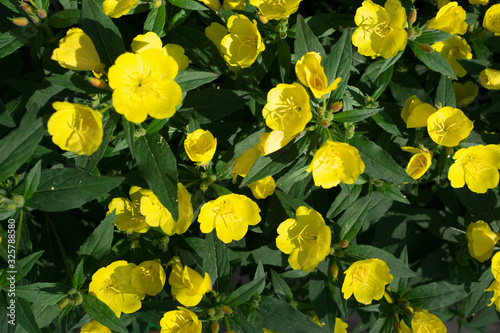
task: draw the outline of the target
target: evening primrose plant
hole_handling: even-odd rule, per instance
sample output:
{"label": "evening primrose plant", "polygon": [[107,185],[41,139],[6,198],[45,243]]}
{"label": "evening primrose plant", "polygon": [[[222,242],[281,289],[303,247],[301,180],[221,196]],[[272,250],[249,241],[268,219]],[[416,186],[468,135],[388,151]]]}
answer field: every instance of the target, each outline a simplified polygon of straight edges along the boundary
{"label": "evening primrose plant", "polygon": [[0,262],[0,311],[2,332],[201,332],[372,333],[445,332],[453,321],[464,331],[482,333],[500,321],[500,190],[500,120],[499,5],[492,1],[370,0],[341,1],[283,0],[159,0],[1,1],[3,22],[0,26]]}

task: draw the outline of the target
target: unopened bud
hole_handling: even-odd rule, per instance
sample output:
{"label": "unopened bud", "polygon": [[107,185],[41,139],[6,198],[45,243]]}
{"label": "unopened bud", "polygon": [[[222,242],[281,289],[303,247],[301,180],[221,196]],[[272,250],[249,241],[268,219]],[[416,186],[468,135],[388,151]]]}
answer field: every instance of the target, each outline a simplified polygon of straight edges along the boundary
{"label": "unopened bud", "polygon": [[339,269],[339,265],[338,267],[337,263],[333,263],[330,267],[330,275],[332,279],[332,280],[336,281],[338,277]]}
{"label": "unopened bud", "polygon": [[231,314],[233,312],[231,308],[229,306],[225,305],[221,307],[221,309],[224,314]]}
{"label": "unopened bud", "polygon": [[139,247],[139,241],[137,240],[135,240],[131,242],[131,244],[130,248],[133,250]]}
{"label": "unopened bud", "polygon": [[200,189],[203,193],[207,191],[208,189],[208,185],[207,183],[203,183],[200,185]]}
{"label": "unopened bud", "polygon": [[40,20],[37,16],[32,16],[30,17],[32,21],[34,24],[38,24]]}
{"label": "unopened bud", "polygon": [[331,125],[329,121],[325,119],[326,120],[322,120],[321,122],[321,126],[325,128],[331,127],[329,126]]}
{"label": "unopened bud", "polygon": [[285,39],[287,36],[287,32],[285,31],[280,31],[280,37],[281,39]]}
{"label": "unopened bud", "polygon": [[23,196],[18,194],[14,195],[13,196],[13,201],[17,207],[23,207],[25,202],[25,200]]}
{"label": "unopened bud", "polygon": [[10,211],[13,211],[17,209],[17,205],[13,202],[12,201],[6,205],[6,209]]}
{"label": "unopened bud", "polygon": [[106,84],[104,80],[93,77],[92,77],[88,79],[89,83],[93,86],[97,88],[102,89],[106,87]]}
{"label": "unopened bud", "polygon": [[213,322],[211,326],[211,332],[214,333],[218,333],[220,329],[220,326],[218,322]]}
{"label": "unopened bud", "polygon": [[81,304],[83,300],[82,295],[80,294],[75,298],[74,303],[74,305],[77,306]]}
{"label": "unopened bud", "polygon": [[339,244],[341,248],[345,249],[346,248],[349,246],[349,242],[345,240],[342,240]]}
{"label": "unopened bud", "polygon": [[22,17],[19,17],[11,19],[12,23],[16,25],[17,26],[21,26],[19,27],[25,26],[29,23],[27,19],[28,18]]}
{"label": "unopened bud", "polygon": [[65,297],[66,298],[63,298],[61,302],[59,304],[59,310],[61,310],[65,308],[69,303],[69,299]]}
{"label": "unopened bud", "polygon": [[432,53],[434,49],[429,45],[427,44],[421,44],[420,46],[421,50],[427,53]]}
{"label": "unopened bud", "polygon": [[412,39],[414,36],[415,35],[413,31],[411,30],[409,30],[407,34],[407,38],[410,39]]}
{"label": "unopened bud", "polygon": [[153,5],[155,8],[159,8],[162,4],[162,0],[153,0]]}
{"label": "unopened bud", "polygon": [[352,139],[354,135],[355,131],[355,127],[354,125],[350,125],[347,129],[346,133],[346,137],[349,139]]}
{"label": "unopened bud", "polygon": [[331,110],[334,112],[338,112],[342,109],[343,105],[342,101],[338,101],[332,104],[334,105],[331,106]]}
{"label": "unopened bud", "polygon": [[45,19],[47,16],[47,12],[43,9],[39,9],[37,12],[38,17],[41,19]]}
{"label": "unopened bud", "polygon": [[143,128],[138,128],[134,133],[134,137],[138,138],[144,136],[146,134],[146,130]]}
{"label": "unopened bud", "polygon": [[27,3],[21,3],[20,5],[23,10],[29,15],[33,14],[33,11],[31,6]]}
{"label": "unopened bud", "polygon": [[268,23],[268,19],[267,19],[263,16],[259,14],[259,20],[264,24]]}
{"label": "unopened bud", "polygon": [[328,112],[325,116],[325,119],[329,121],[332,121],[334,117],[333,118],[333,114],[329,113]]}
{"label": "unopened bud", "polygon": [[408,22],[411,24],[415,23],[417,16],[417,11],[415,10],[413,10],[410,14],[408,18]]}

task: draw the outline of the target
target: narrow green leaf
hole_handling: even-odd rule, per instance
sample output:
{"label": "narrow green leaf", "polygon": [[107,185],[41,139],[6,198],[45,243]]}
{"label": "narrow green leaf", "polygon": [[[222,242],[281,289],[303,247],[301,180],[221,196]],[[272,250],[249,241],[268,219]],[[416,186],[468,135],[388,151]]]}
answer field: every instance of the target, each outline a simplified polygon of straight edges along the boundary
{"label": "narrow green leaf", "polygon": [[25,179],[24,189],[23,196],[25,200],[27,200],[31,198],[36,191],[40,182],[41,174],[41,160],[39,160],[33,167],[28,174]]}
{"label": "narrow green leaf", "polygon": [[178,218],[178,195],[177,184],[178,180],[177,163],[175,158],[168,144],[160,134],[156,133],[152,133],[141,137],[135,142],[135,156],[138,162],[139,170],[141,174],[148,183],[151,189],[168,211],[172,214],[172,218],[176,221]]}
{"label": "narrow green leaf", "polygon": [[390,134],[395,135],[393,136],[401,137],[402,135],[398,128],[394,123],[393,119],[391,118],[387,112],[383,111],[382,111],[372,116],[372,118],[378,126],[379,126],[383,129]]}
{"label": "narrow green leaf", "polygon": [[66,10],[59,11],[54,14],[49,16],[47,21],[48,25],[54,28],[66,28],[75,25],[79,25],[81,21],[81,11],[78,9],[64,9]]}
{"label": "narrow green leaf", "polygon": [[110,251],[112,243],[113,237],[114,224],[115,216],[115,210],[113,210],[99,225],[85,241],[82,245],[78,251],[78,255],[84,257],[90,257],[97,261],[104,257]]}
{"label": "narrow green leaf", "polygon": [[325,59],[325,53],[324,49],[318,39],[314,34],[307,24],[302,16],[298,15],[297,20],[296,36],[294,45],[295,55],[295,59],[298,60],[305,54],[309,52],[316,52],[320,53],[322,59]]}
{"label": "narrow green leaf", "polygon": [[133,156],[135,156],[135,152],[134,148],[135,144],[134,145],[135,139],[134,135],[135,133],[135,127],[134,123],[130,122],[125,119],[125,117],[122,117],[122,126],[124,129],[124,135],[130,151]]}
{"label": "narrow green leaf", "polygon": [[203,270],[209,274],[212,284],[216,290],[224,290],[229,282],[230,274],[230,266],[228,256],[228,250],[224,244],[219,240],[214,231],[206,235],[205,244],[205,248],[203,264]]}
{"label": "narrow green leaf", "polygon": [[435,101],[435,105],[441,105],[441,107],[449,106],[456,108],[456,100],[454,91],[451,79],[445,76],[446,75],[441,75],[437,88]]}
{"label": "narrow green leaf", "polygon": [[336,197],[329,209],[326,216],[327,219],[332,219],[346,209],[351,206],[351,205],[359,196],[361,192],[362,185],[358,185],[354,184],[350,185],[341,183],[342,190]]}
{"label": "narrow green leaf", "polygon": [[467,295],[463,285],[453,285],[443,281],[433,282],[425,285],[417,286],[402,296],[404,298],[408,300],[413,306],[432,311],[441,308],[449,306],[464,299]]}
{"label": "narrow green leaf", "polygon": [[490,304],[491,300],[491,295],[485,291],[495,278],[489,269],[484,271],[479,280],[480,281],[471,283],[470,289],[470,293],[465,300],[464,313],[464,317],[467,318],[472,316],[486,306]]}
{"label": "narrow green leaf", "polygon": [[21,298],[16,298],[16,320],[22,328],[24,328],[27,332],[34,333],[40,333],[42,332],[36,322],[31,306],[29,302]]}
{"label": "narrow green leaf", "polygon": [[45,251],[39,251],[34,253],[30,254],[25,257],[18,260],[17,259],[16,266],[16,270],[17,272],[16,277],[16,281],[20,280],[27,275],[32,268],[44,252]]}
{"label": "narrow green leaf", "polygon": [[79,93],[90,94],[100,94],[111,93],[111,90],[102,89],[96,88],[90,84],[89,80],[84,76],[77,74],[71,75],[55,75],[45,78],[45,80],[57,86],[65,88]]}
{"label": "narrow green leaf", "polygon": [[258,328],[253,325],[245,318],[241,316],[236,313],[232,315],[225,318],[228,318],[231,329],[232,330],[239,333],[261,333],[263,332],[262,328]]}
{"label": "narrow green leaf", "polygon": [[347,86],[350,75],[350,69],[352,62],[352,48],[350,34],[350,29],[345,29],[341,37],[333,47],[330,54],[326,59],[324,66],[328,82],[329,83],[333,82],[337,77],[341,77],[341,81],[335,90],[331,93],[330,100],[336,101],[341,99]]}
{"label": "narrow green leaf", "polygon": [[286,41],[282,39],[280,39],[279,43],[278,41],[277,52],[278,61],[280,68],[280,74],[281,80],[282,82],[286,82],[288,77],[289,77],[291,68],[291,54],[290,47]]}
{"label": "narrow green leaf", "polygon": [[198,2],[193,0],[168,0],[170,3],[178,7],[185,9],[196,10],[205,11],[210,9]]}
{"label": "narrow green leaf", "polygon": [[68,288],[65,288],[55,283],[34,283],[29,285],[17,286],[16,289],[16,296],[24,299],[30,302],[35,304],[46,305],[55,305],[59,303],[66,295]]}
{"label": "narrow green leaf", "polygon": [[278,190],[275,192],[283,208],[287,214],[290,218],[295,218],[296,210],[301,206],[306,206],[307,208],[311,208],[311,206],[301,200],[291,196],[280,190]]}
{"label": "narrow green leaf", "polygon": [[155,33],[160,37],[162,37],[165,35],[164,28],[166,21],[166,6],[162,4],[160,7],[155,7],[151,9],[144,23],[144,31],[151,31]]}
{"label": "narrow green leaf", "polygon": [[289,300],[293,300],[293,294],[290,288],[282,277],[272,269],[271,270],[271,278],[272,284],[276,293],[276,294],[284,296]]}
{"label": "narrow green leaf", "polygon": [[421,43],[415,42],[417,41],[407,40],[413,52],[417,58],[423,62],[426,66],[435,71],[456,80],[457,78],[451,67],[443,56],[440,55],[437,51],[433,50],[429,52],[425,52],[420,48]]}
{"label": "narrow green leaf", "polygon": [[328,332],[334,332],[335,328],[335,322],[337,315],[338,309],[330,290],[328,281],[323,273],[317,271],[311,278],[309,281],[309,298],[310,298],[315,312],[324,329]]}
{"label": "narrow green leaf", "polygon": [[82,304],[83,308],[88,315],[95,320],[107,327],[113,331],[121,332],[126,333],[128,332],[126,328],[116,316],[114,312],[104,303],[95,297],[91,295],[84,294]]}
{"label": "narrow green leaf", "polygon": [[[223,302],[225,305],[232,306],[237,306],[244,303],[248,301],[252,296],[257,295],[262,291],[264,285],[265,287],[266,274],[259,276],[256,272],[254,280],[241,286],[226,297]],[[259,263],[259,267],[263,268],[262,263]]]}
{"label": "narrow green leaf", "polygon": [[358,122],[367,118],[371,117],[376,114],[383,110],[383,108],[368,108],[370,109],[356,110],[348,110],[338,113],[334,115],[334,121],[341,122],[348,122],[353,123]]}
{"label": "narrow green leaf", "polygon": [[370,204],[371,199],[369,196],[365,196],[355,201],[349,208],[348,208],[337,222],[341,226],[340,237],[341,240],[350,241],[354,238],[360,229],[362,228],[367,215]]}
{"label": "narrow green leaf", "polygon": [[80,260],[80,261],[76,268],[72,278],[72,284],[75,289],[80,290],[80,289],[82,286],[84,281],[84,277],[83,268],[84,260]]}
{"label": "narrow green leaf", "polygon": [[381,186],[375,186],[376,190],[378,191],[388,198],[395,201],[401,202],[406,204],[410,204],[410,203],[406,197],[398,190],[398,188],[394,186],[384,182]]}
{"label": "narrow green leaf", "polygon": [[183,94],[189,92],[187,91],[192,90],[210,82],[211,82],[218,78],[221,75],[216,73],[210,72],[196,71],[190,70],[184,70],[179,72],[175,79],[175,80],[180,86]]}
{"label": "narrow green leaf", "polygon": [[438,30],[427,30],[422,32],[419,36],[415,38],[415,41],[422,44],[433,44],[437,42],[443,41],[452,37],[449,33]]}
{"label": "narrow green leaf", "polygon": [[9,55],[14,52],[22,46],[23,46],[23,43],[14,35],[9,31],[8,31],[1,34],[0,35],[0,59],[5,57]]}
{"label": "narrow green leaf", "polygon": [[108,145],[114,134],[114,132],[118,122],[120,121],[121,116],[116,113],[112,113],[106,121],[104,125],[103,132],[103,136],[102,141],[97,151],[95,151],[92,155],[88,157],[88,160],[85,166],[85,169],[90,172],[96,168],[99,162],[103,157],[108,147]]}

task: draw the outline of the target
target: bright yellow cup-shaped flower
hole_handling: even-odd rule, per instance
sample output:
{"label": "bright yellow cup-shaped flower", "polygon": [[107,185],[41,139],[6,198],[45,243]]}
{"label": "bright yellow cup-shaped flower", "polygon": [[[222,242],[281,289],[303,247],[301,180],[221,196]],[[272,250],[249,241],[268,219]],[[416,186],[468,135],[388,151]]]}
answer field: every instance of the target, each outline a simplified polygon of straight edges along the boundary
{"label": "bright yellow cup-shaped flower", "polygon": [[411,321],[412,331],[415,333],[425,333],[429,332],[438,333],[446,333],[447,331],[446,327],[442,321],[436,316],[432,314],[426,310],[418,310],[414,312],[413,317]]}
{"label": "bright yellow cup-shaped flower", "polygon": [[453,1],[440,8],[438,12],[435,17],[428,21],[427,27],[430,29],[435,29],[452,34],[457,34],[462,35],[466,33],[467,29],[467,23],[465,22],[466,14],[465,10],[460,6],[459,6],[457,2]]}
{"label": "bright yellow cup-shaped flower", "polygon": [[362,4],[362,6],[357,9],[355,17],[355,22],[358,27],[354,32],[352,36],[352,42],[354,46],[358,47],[358,52],[363,55],[371,57],[381,56],[384,58],[389,58],[394,56],[400,51],[405,49],[407,42],[407,33],[405,29],[407,25],[407,16],[404,8],[399,0],[387,0],[384,7],[376,4],[369,0],[365,0]]}
{"label": "bright yellow cup-shaped flower", "polygon": [[250,4],[258,8],[261,14],[265,19],[269,20],[273,19],[278,20],[288,17],[297,11],[299,5],[302,0],[250,0]]}
{"label": "bright yellow cup-shaped flower", "polygon": [[51,59],[57,61],[59,65],[65,68],[77,71],[91,71],[100,72],[104,69],[104,65],[100,62],[100,58],[90,37],[84,33],[82,29],[78,28],[72,28],[67,31],[66,36],[59,41],[59,47],[54,50]]}
{"label": "bright yellow cup-shaped flower", "polygon": [[292,140],[296,137],[294,136],[285,136],[284,132],[275,130],[270,132],[263,133],[260,137],[258,147],[260,151],[262,156],[265,156],[279,150],[288,144]]}
{"label": "bright yellow cup-shaped flower", "polygon": [[497,233],[492,231],[489,225],[480,219],[479,221],[470,223],[468,227],[466,232],[466,236],[468,243],[468,251],[471,256],[482,263],[483,262],[490,259],[493,253],[494,246],[500,241],[500,235]]}
{"label": "bright yellow cup-shaped flower", "polygon": [[116,315],[119,319],[122,313],[133,313],[141,308],[141,301],[146,295],[137,291],[131,284],[132,272],[136,265],[122,260],[114,262],[107,266],[101,268],[93,274],[89,287],[89,293],[105,303]]}
{"label": "bright yellow cup-shaped flower", "polygon": [[85,325],[81,328],[80,333],[112,333],[112,331],[107,327],[95,320],[91,320],[90,322]]}
{"label": "bright yellow cup-shaped flower", "polygon": [[264,199],[271,195],[275,192],[276,186],[274,178],[271,176],[269,176],[265,178],[255,182],[247,186],[251,189],[253,196],[257,199]]}
{"label": "bright yellow cup-shaped flower", "polygon": [[473,127],[472,121],[459,109],[451,107],[443,107],[428,117],[427,122],[427,130],[432,140],[440,145],[448,147],[455,147],[463,140],[468,137]]}
{"label": "bright yellow cup-shaped flower", "polygon": [[487,68],[482,71],[481,71],[479,75],[479,79],[481,80],[481,85],[487,89],[498,90],[500,89],[500,70],[496,70],[488,68]]}
{"label": "bright yellow cup-shaped flower", "polygon": [[49,134],[52,134],[52,141],[63,150],[70,151],[78,155],[91,155],[98,149],[102,141],[103,134],[102,121],[102,114],[85,105],[77,104],[66,102],[54,102],[52,105],[56,112],[50,118],[47,124]]}
{"label": "bright yellow cup-shaped flower", "polygon": [[185,308],[179,306],[177,310],[170,311],[165,313],[163,317],[160,321],[161,333],[202,333],[202,324],[195,313]]}
{"label": "bright yellow cup-shaped flower", "polygon": [[407,167],[406,171],[412,178],[416,180],[422,177],[431,165],[432,161],[432,154],[429,150],[424,147],[417,148],[409,147],[402,147],[401,149],[404,151],[409,152],[414,154],[410,160]]}
{"label": "bright yellow cup-shaped flower", "polygon": [[257,28],[257,23],[255,20],[251,21],[245,16],[241,14],[237,14],[232,16],[228,19],[227,26],[229,33],[223,37],[220,43],[221,51],[226,62],[231,66],[238,66],[242,68],[250,67],[255,61],[257,57],[265,48],[265,47],[260,34]]}
{"label": "bright yellow cup-shaped flower", "polygon": [[323,217],[316,211],[301,205],[296,212],[296,219],[287,219],[278,226],[278,236],[276,239],[276,245],[283,253],[290,254],[288,262],[293,269],[300,269],[305,272],[313,270],[322,261],[323,261],[330,252],[331,236],[331,230],[325,223]]}
{"label": "bright yellow cup-shaped flower", "polygon": [[315,185],[320,186],[327,189],[336,186],[341,182],[347,184],[351,184],[355,183],[358,176],[364,172],[365,165],[361,159],[359,152],[356,148],[346,143],[333,141],[328,139],[318,150],[315,154],[313,159],[306,171],[312,173]]}
{"label": "bright yellow cup-shaped flower", "polygon": [[466,75],[467,71],[460,65],[456,59],[472,59],[472,55],[470,47],[465,39],[457,35],[443,41],[437,42],[431,45],[433,49],[440,53],[447,61],[451,67],[453,71],[458,77],[462,77]]}
{"label": "bright yellow cup-shaped flower", "polygon": [[176,61],[172,57],[164,55],[161,50],[153,49],[148,49],[138,54],[130,53],[124,53],[117,58],[115,63],[109,70],[108,76],[109,80],[109,85],[113,90],[113,105],[117,112],[124,115],[127,120],[136,123],[140,123],[147,119],[148,115],[158,119],[162,119],[172,117],[176,110],[176,106],[180,104],[182,99],[182,92],[180,87],[174,80],[178,72],[178,66]]}
{"label": "bright yellow cup-shaped flower", "polygon": [[221,5],[219,0],[197,0],[203,3],[213,11],[217,11],[217,10],[221,9]]}
{"label": "bright yellow cup-shaped flower", "polygon": [[423,103],[415,94],[405,101],[405,105],[401,112],[401,116],[408,128],[427,127],[427,118],[437,110],[431,105],[427,103]]}
{"label": "bright yellow cup-shaped flower", "polygon": [[453,87],[455,95],[456,101],[458,107],[463,107],[467,106],[474,101],[478,94],[478,85],[472,81],[468,81],[463,84],[458,82],[453,82]]}
{"label": "bright yellow cup-shaped flower", "polygon": [[200,228],[203,233],[210,233],[215,227],[218,238],[225,243],[229,243],[233,240],[237,241],[243,238],[247,232],[249,225],[257,225],[261,220],[260,214],[260,209],[256,203],[246,196],[237,194],[229,194],[221,196],[214,200],[205,203],[201,208],[197,221],[201,224]]}
{"label": "bright yellow cup-shaped flower", "polygon": [[462,188],[466,183],[470,190],[476,193],[484,193],[489,189],[496,187],[499,183],[500,153],[500,146],[496,145],[478,145],[458,150],[452,158],[456,161],[451,166],[448,173],[448,177],[451,182],[451,186],[455,188]]}
{"label": "bright yellow cup-shaped flower", "polygon": [[500,283],[496,278],[485,291],[492,291],[494,292],[493,296],[489,305],[490,306],[493,304],[495,304],[497,313],[498,312],[500,312]]}
{"label": "bright yellow cup-shaped flower", "polygon": [[174,220],[171,213],[161,203],[152,190],[141,190],[141,194],[143,195],[140,200],[140,213],[145,216],[146,223],[153,227],[158,226],[168,235],[181,234],[185,232],[189,227],[193,218],[193,209],[190,194],[182,184],[178,182],[178,211],[179,215],[177,221]]}
{"label": "bright yellow cup-shaped flower", "polygon": [[491,270],[494,277],[497,281],[500,281],[500,252],[496,252],[491,261]]}
{"label": "bright yellow cup-shaped flower", "polygon": [[235,181],[238,176],[245,177],[257,159],[261,154],[258,145],[255,145],[250,148],[244,152],[236,159],[235,163],[231,172],[231,176]]}
{"label": "bright yellow cup-shaped flower", "polygon": [[494,35],[500,35],[500,4],[494,4],[486,11],[483,22],[483,27],[487,30],[496,34]]}
{"label": "bright yellow cup-shaped flower", "polygon": [[114,223],[119,230],[129,233],[135,232],[140,233],[144,233],[148,231],[150,227],[150,225],[146,223],[145,218],[140,212],[140,200],[142,196],[140,187],[132,186],[129,193],[131,200],[124,198],[113,198],[110,204],[109,202],[107,215],[116,209]]}
{"label": "bright yellow cup-shaped flower", "polygon": [[202,166],[206,166],[211,161],[216,150],[217,143],[217,139],[215,139],[210,131],[201,129],[195,130],[195,132],[188,134],[184,142],[184,147],[187,154],[190,160],[197,163],[197,165]]}
{"label": "bright yellow cup-shaped flower", "polygon": [[166,44],[162,49],[162,41],[156,33],[152,32],[148,32],[145,34],[141,34],[137,36],[132,40],[131,47],[132,51],[136,53],[140,53],[149,49],[161,50],[165,55],[170,56],[175,59],[178,65],[179,70],[183,70],[187,68],[189,62],[188,58],[184,54],[185,50],[180,45],[174,44]]}
{"label": "bright yellow cup-shaped flower", "polygon": [[166,278],[165,272],[159,260],[149,260],[143,262],[133,269],[132,274],[131,284],[138,292],[147,294],[151,296],[154,296],[161,292],[164,286]]}
{"label": "bright yellow cup-shaped flower", "polygon": [[183,305],[186,306],[195,306],[200,302],[203,297],[203,295],[211,290],[211,282],[208,273],[205,273],[204,278],[194,270],[187,266],[184,266],[179,262],[172,264],[172,271],[169,277],[169,283],[171,287],[171,291],[173,298]]}
{"label": "bright yellow cup-shaped flower", "polygon": [[312,119],[312,113],[310,107],[309,97],[305,88],[298,83],[291,84],[279,84],[268,92],[267,99],[267,103],[263,108],[262,113],[268,127],[274,130],[278,130],[283,132],[285,136],[293,136],[303,131],[308,122]]}
{"label": "bright yellow cup-shaped flower", "polygon": [[325,95],[336,89],[342,78],[337,78],[329,85],[324,69],[321,65],[321,55],[316,52],[307,52],[296,64],[295,69],[298,78],[302,84],[310,88],[313,94],[316,98],[320,98]]}
{"label": "bright yellow cup-shaped flower", "polygon": [[385,286],[393,281],[393,277],[390,273],[390,269],[384,261],[374,258],[354,262],[344,273],[345,277],[342,288],[342,292],[344,295],[344,299],[349,299],[354,294],[355,299],[359,302],[366,305],[371,304],[372,300],[378,300],[382,298],[385,292]]}
{"label": "bright yellow cup-shaped flower", "polygon": [[113,18],[118,18],[128,13],[133,7],[137,6],[139,0],[105,0],[102,5],[102,11],[107,15]]}

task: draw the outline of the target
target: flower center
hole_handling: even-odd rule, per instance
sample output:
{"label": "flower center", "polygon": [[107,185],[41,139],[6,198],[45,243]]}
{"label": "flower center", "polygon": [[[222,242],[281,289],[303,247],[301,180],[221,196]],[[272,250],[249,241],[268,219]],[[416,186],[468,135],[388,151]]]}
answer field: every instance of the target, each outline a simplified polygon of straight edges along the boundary
{"label": "flower center", "polygon": [[390,32],[391,28],[389,26],[388,22],[384,21],[385,22],[381,22],[375,25],[373,30],[378,36],[382,37],[386,37],[386,35]]}
{"label": "flower center", "polygon": [[330,150],[331,151],[327,151],[321,155],[318,159],[319,164],[327,167],[332,169],[336,172],[337,170],[342,168],[343,162],[339,154],[335,152]]}

